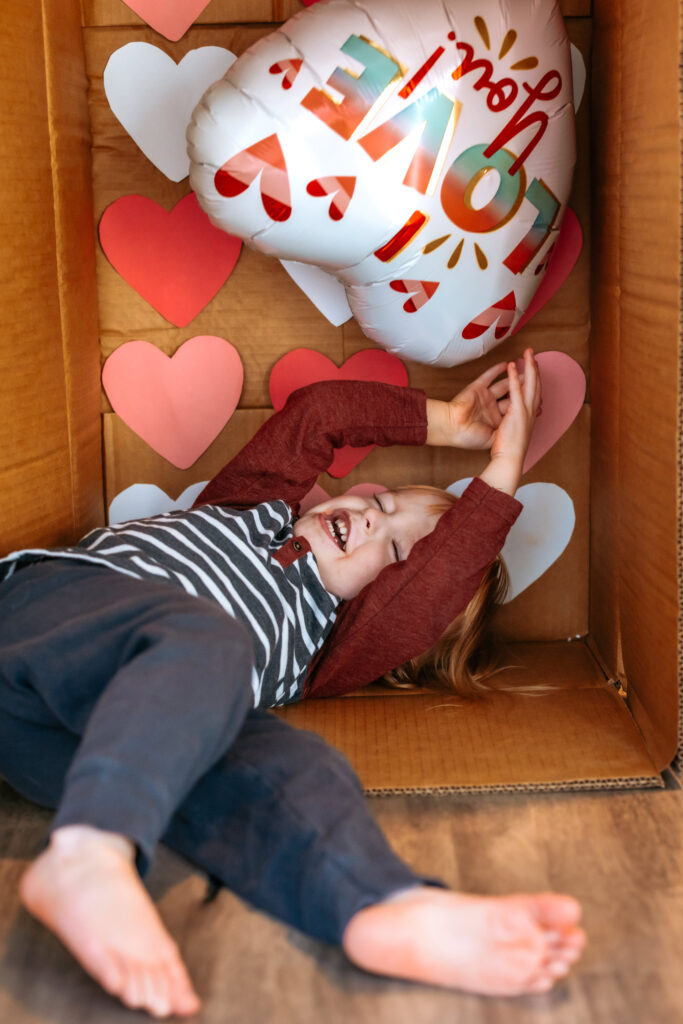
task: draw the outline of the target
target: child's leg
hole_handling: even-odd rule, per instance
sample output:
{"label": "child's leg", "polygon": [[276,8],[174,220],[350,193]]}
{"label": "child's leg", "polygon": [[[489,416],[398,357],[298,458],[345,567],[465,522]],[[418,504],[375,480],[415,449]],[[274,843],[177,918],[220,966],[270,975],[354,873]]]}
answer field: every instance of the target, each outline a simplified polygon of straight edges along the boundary
{"label": "child's leg", "polygon": [[[212,605],[161,584],[132,580],[107,570],[52,562],[24,569],[0,587],[0,702],[9,721],[25,721],[49,734],[66,731],[81,738],[66,777],[49,847],[27,872],[21,889],[28,908],[59,936],[96,979],[130,1005],[141,1005],[155,1012],[192,1013],[198,1006],[191,984],[135,870],[134,857],[144,868],[172,813],[194,783],[233,741],[251,704],[251,647],[244,629]],[[35,771],[31,761],[43,756],[41,745],[30,749],[17,738],[0,750],[0,772],[20,791],[32,797]]]}
{"label": "child's leg", "polygon": [[268,713],[253,711],[229,752],[198,782],[172,820],[163,841],[256,906],[318,938],[341,944],[350,958],[361,967],[374,972],[484,993],[508,995],[545,990],[567,972],[579,955],[585,939],[577,924],[580,909],[573,899],[555,894],[505,897],[472,897],[428,885],[393,853],[368,810],[358,779],[345,758],[314,734],[293,728]]}

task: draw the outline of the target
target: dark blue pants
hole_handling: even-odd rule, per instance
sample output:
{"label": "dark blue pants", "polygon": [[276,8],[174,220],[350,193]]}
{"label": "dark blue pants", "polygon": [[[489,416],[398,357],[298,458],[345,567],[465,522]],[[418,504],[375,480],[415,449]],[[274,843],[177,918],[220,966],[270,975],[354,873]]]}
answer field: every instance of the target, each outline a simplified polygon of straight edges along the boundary
{"label": "dark blue pants", "polygon": [[192,597],[166,583],[133,579],[106,568],[52,559],[22,568],[0,585],[0,773],[22,796],[57,810],[52,829],[71,824],[86,824],[127,836],[137,846],[140,871],[145,873],[159,839],[254,905],[316,937],[338,943],[352,914],[396,891],[423,882],[393,854],[368,811],[359,782],[347,761],[315,734],[293,728],[270,713],[252,709],[251,642],[245,628],[207,600]]}

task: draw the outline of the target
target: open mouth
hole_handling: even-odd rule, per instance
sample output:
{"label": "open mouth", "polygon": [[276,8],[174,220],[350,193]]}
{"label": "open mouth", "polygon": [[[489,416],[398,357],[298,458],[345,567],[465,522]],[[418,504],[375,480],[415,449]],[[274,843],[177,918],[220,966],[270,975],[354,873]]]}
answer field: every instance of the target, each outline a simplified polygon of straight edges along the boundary
{"label": "open mouth", "polygon": [[324,523],[332,539],[341,550],[345,552],[350,528],[350,521],[347,512],[333,512],[323,517]]}

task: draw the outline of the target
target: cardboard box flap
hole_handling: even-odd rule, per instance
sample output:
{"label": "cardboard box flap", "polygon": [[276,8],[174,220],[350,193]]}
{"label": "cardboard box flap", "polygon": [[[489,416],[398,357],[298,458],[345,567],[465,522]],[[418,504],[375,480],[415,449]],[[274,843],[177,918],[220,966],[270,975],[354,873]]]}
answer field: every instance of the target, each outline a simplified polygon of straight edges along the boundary
{"label": "cardboard box flap", "polygon": [[540,687],[549,683],[557,688],[540,696],[498,695],[485,701],[467,702],[443,693],[402,692],[393,696],[365,694],[361,700],[354,697],[312,700],[278,711],[293,726],[315,730],[349,757],[368,792],[495,790],[513,786],[529,789],[570,789],[618,786],[662,786],[661,780],[624,702],[612,686],[608,686],[584,643],[519,645],[511,651],[522,667],[510,670],[510,682]]}
{"label": "cardboard box flap", "polygon": [[636,0],[615,4],[597,0],[594,6],[593,102],[595,151],[594,248],[594,327],[592,339],[593,487],[591,629],[602,657],[615,674],[623,674],[634,715],[656,766],[662,770],[674,758],[678,736],[678,651],[679,582],[677,576],[677,450],[679,406],[680,230],[681,136],[679,110],[680,5],[658,4],[656,15]]}

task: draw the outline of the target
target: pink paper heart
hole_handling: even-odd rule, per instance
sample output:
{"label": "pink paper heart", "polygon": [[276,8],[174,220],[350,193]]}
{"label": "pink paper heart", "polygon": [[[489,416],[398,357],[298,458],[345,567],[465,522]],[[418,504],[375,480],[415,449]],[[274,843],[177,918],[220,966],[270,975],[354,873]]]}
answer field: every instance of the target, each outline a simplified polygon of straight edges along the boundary
{"label": "pink paper heart", "polygon": [[[584,372],[577,362],[566,354],[556,351],[536,353],[542,388],[542,405],[541,412],[536,421],[522,471],[527,472],[557,441],[567,430],[578,414],[584,402],[586,387],[586,381]],[[520,359],[517,364],[521,372],[524,363]]]}
{"label": "pink paper heart", "polygon": [[102,376],[103,386],[114,410],[128,426],[169,462],[181,469],[187,469],[208,448],[234,412],[242,390],[243,367],[236,349],[224,339],[212,336],[197,336],[187,341],[170,358],[148,341],[137,340],[122,344],[105,362]]}
{"label": "pink paper heart", "polygon": [[581,226],[575,213],[569,206],[565,213],[560,232],[545,275],[538,289],[525,312],[515,327],[511,336],[521,329],[554,295],[570,274],[582,250],[583,238]]}
{"label": "pink paper heart", "polygon": [[[353,355],[339,367],[322,353],[306,348],[300,348],[287,353],[274,366],[270,374],[269,388],[272,405],[276,411],[282,408],[292,391],[305,385],[324,380],[349,380],[382,382],[404,387],[408,385],[408,376],[406,368],[399,358],[382,350],[364,350]],[[368,455],[374,446],[355,448],[347,446],[336,452],[333,462],[328,471],[331,476],[338,478],[345,476]]]}
{"label": "pink paper heart", "polygon": [[156,31],[173,41],[179,40],[208,4],[210,0],[125,0],[128,7],[132,10]]}
{"label": "pink paper heart", "polygon": [[126,281],[167,320],[179,327],[185,326],[211,301],[230,275],[240,254],[242,241],[214,227],[200,208],[194,193],[189,193],[169,212],[152,200],[139,195],[123,196],[107,207],[100,221],[99,234],[102,247],[108,259]]}
{"label": "pink paper heart", "polygon": [[[308,493],[302,500],[300,504],[300,514],[302,515],[310,509],[328,500],[330,496],[328,492],[318,484],[315,484]],[[341,497],[345,495],[357,495],[368,496],[388,490],[382,485],[366,482],[355,485],[347,490]]]}

